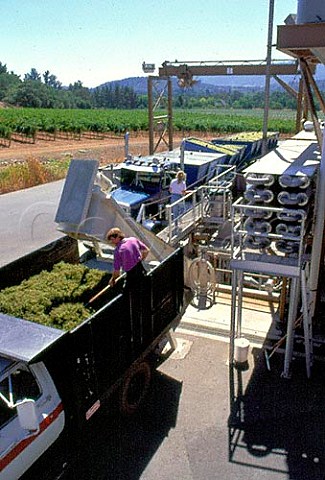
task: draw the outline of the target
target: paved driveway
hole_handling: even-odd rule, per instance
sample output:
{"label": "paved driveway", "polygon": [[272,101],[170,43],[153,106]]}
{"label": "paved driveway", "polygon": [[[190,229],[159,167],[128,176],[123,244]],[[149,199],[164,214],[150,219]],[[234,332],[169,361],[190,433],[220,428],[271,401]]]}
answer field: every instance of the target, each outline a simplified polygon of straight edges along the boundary
{"label": "paved driveway", "polygon": [[63,235],[56,230],[57,225],[54,221],[64,181],[62,180],[47,184],[6,194],[0,195],[0,266],[4,265],[25,254],[47,244]]}

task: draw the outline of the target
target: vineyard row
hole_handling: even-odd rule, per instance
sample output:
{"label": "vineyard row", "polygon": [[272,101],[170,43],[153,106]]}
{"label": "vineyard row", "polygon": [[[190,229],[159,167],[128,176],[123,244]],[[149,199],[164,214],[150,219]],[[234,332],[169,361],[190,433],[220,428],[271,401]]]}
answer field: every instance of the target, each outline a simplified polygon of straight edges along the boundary
{"label": "vineyard row", "polygon": [[[148,110],[92,110],[26,109],[12,109],[0,109],[0,138],[5,146],[10,146],[11,140],[34,142],[45,135],[54,140],[63,135],[69,135],[76,139],[86,132],[96,138],[102,138],[106,134],[122,134],[128,131],[133,132],[148,131]],[[173,118],[173,128],[177,131],[185,132],[190,131],[233,133],[245,131],[261,131],[263,123],[263,111],[247,111],[238,112],[229,111],[223,112],[174,111]],[[292,113],[287,115],[279,115],[269,120],[269,130],[284,133],[290,133],[294,131],[294,120]]]}

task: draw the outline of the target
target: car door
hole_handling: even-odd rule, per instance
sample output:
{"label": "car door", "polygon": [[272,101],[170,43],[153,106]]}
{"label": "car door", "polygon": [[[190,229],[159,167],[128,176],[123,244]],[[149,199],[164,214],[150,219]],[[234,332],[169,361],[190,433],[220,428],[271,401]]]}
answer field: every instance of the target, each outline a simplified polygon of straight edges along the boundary
{"label": "car door", "polygon": [[[62,404],[57,394],[54,386],[45,367],[40,364],[30,368],[27,364],[20,362],[10,366],[0,379],[0,480],[19,478],[54,441],[63,429],[64,423],[64,414]],[[23,399],[31,399],[35,401],[36,414],[39,424],[39,429],[33,433],[21,428],[15,404]]]}

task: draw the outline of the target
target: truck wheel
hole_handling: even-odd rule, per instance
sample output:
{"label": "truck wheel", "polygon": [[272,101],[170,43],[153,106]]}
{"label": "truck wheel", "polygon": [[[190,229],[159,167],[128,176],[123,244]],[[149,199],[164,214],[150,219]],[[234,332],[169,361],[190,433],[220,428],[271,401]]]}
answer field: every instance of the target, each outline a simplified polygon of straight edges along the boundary
{"label": "truck wheel", "polygon": [[122,386],[120,400],[120,408],[121,412],[128,415],[133,414],[137,410],[147,393],[149,386],[151,378],[151,370],[150,366],[147,362],[143,362],[133,366],[128,373],[126,377]]}

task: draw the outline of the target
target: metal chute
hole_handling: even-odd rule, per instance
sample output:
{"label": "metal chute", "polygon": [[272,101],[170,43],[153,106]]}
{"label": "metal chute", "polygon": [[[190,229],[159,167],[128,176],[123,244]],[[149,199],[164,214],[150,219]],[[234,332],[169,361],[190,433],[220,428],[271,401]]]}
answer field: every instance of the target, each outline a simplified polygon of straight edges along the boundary
{"label": "metal chute", "polygon": [[79,240],[89,241],[95,244],[106,243],[105,235],[109,228],[116,226],[122,229],[126,236],[136,236],[146,244],[150,249],[148,260],[162,261],[172,253],[175,249],[146,229],[123,210],[111,196],[110,193],[103,192],[100,186],[96,184],[96,177],[99,164],[96,160],[72,160],[69,169],[61,196],[55,220],[58,224],[58,229],[68,235]]}

